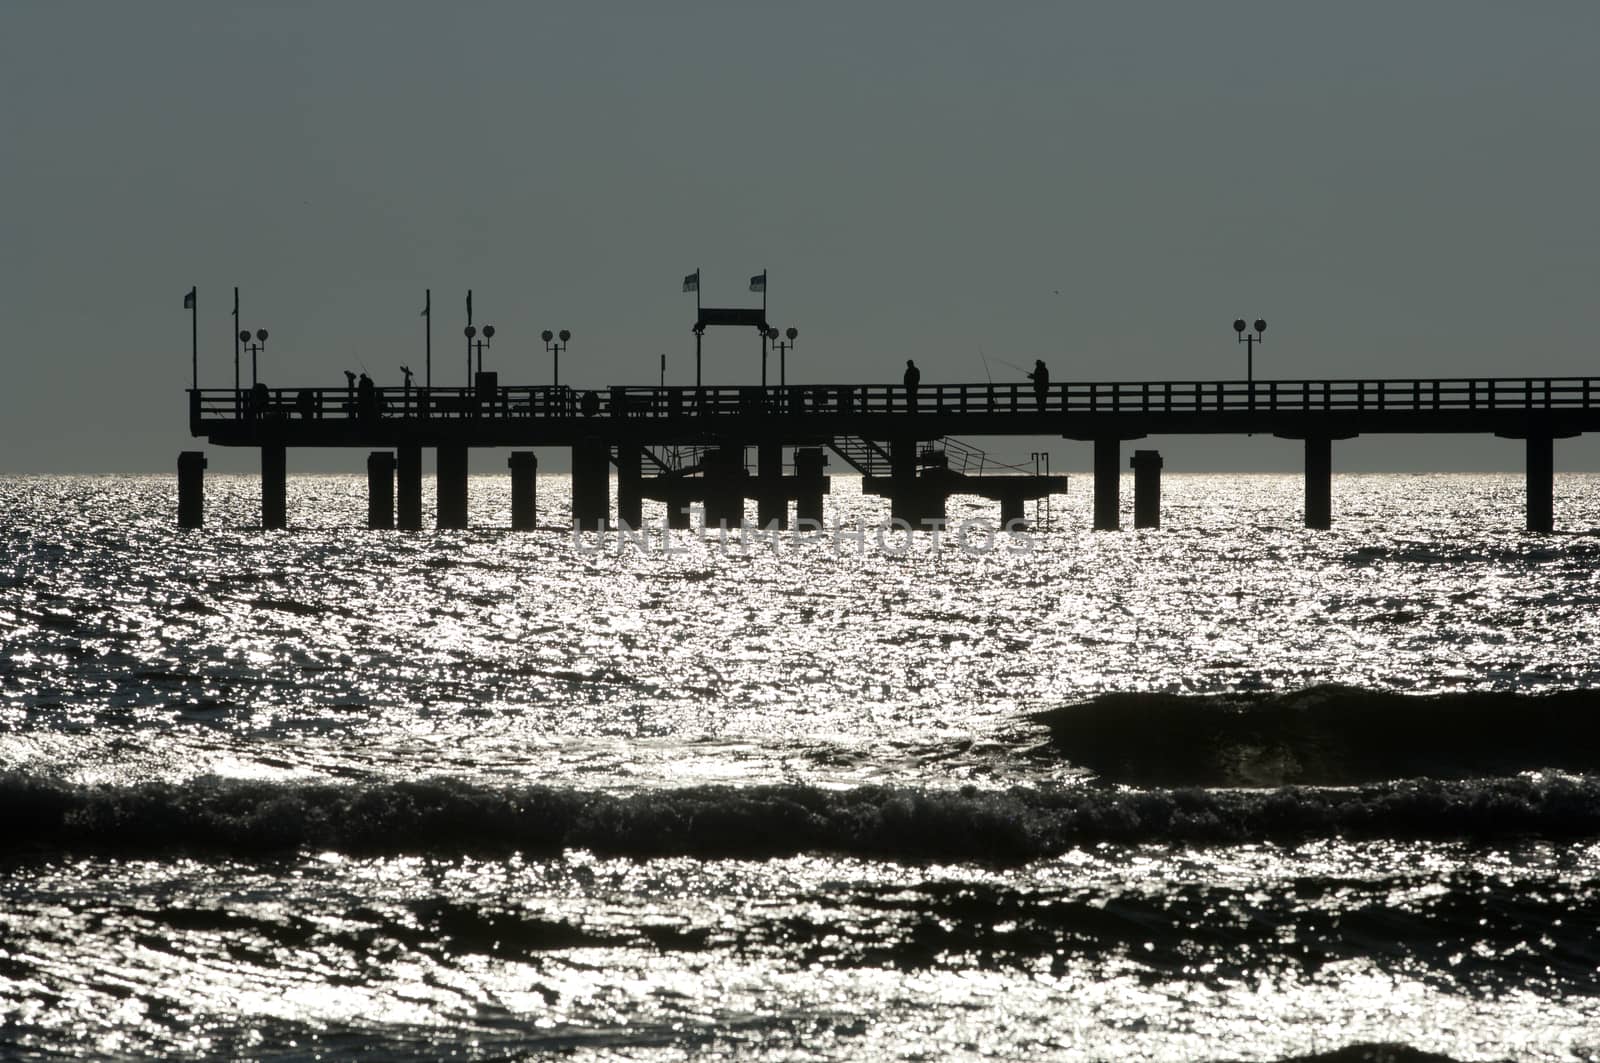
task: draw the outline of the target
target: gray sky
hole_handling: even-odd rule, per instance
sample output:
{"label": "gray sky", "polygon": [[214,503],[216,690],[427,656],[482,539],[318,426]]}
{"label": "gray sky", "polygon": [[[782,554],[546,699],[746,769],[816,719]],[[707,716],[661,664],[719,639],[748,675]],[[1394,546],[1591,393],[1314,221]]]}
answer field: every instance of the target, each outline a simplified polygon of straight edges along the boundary
{"label": "gray sky", "polygon": [[[1597,218],[1600,6],[1591,2],[854,4],[83,3],[8,0],[0,9],[0,304],[6,371],[0,394],[0,471],[167,470],[184,447],[190,335],[181,295],[199,285],[202,385],[232,383],[231,286],[242,287],[243,325],[271,330],[261,376],[272,385],[336,384],[347,366],[397,384],[402,361],[422,370],[422,290],[434,289],[436,383],[461,382],[464,289],[500,334],[486,362],[511,383],[549,380],[539,329],[573,329],[564,383],[652,383],[663,351],[672,381],[693,380],[692,303],[679,281],[698,265],[707,304],[747,302],[747,276],[768,267],[772,323],[800,327],[790,381],[889,382],[915,356],[928,383],[983,380],[979,351],[1020,365],[1045,357],[1056,380],[1243,377],[1230,320],[1261,315],[1271,323],[1256,362],[1259,377],[1600,374],[1600,222]],[[1335,468],[1519,469],[1521,447],[1504,440],[1379,438],[1339,444]],[[1145,442],[1168,451],[1167,469],[1299,467],[1295,444],[1258,439]],[[759,363],[747,336],[711,334],[706,343],[709,382],[756,382]],[[1594,437],[1557,444],[1557,469],[1600,469]],[[361,469],[360,453],[293,457],[303,467]],[[1058,440],[1057,467],[1086,467],[1087,447]],[[253,453],[212,454],[213,470],[254,468]]]}

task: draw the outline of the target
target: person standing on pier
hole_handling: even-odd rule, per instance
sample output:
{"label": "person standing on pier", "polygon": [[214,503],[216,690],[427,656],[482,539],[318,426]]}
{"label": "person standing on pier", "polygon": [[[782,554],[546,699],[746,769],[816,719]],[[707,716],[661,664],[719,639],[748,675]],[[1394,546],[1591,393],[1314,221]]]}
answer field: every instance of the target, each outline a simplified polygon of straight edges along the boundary
{"label": "person standing on pier", "polygon": [[917,407],[917,393],[920,383],[921,375],[920,371],[912,359],[907,359],[906,368],[903,379],[907,394],[907,412],[915,412]]}
{"label": "person standing on pier", "polygon": [[367,373],[361,372],[357,389],[358,416],[363,419],[374,419],[377,414],[377,403],[375,385]]}
{"label": "person standing on pier", "polygon": [[1042,359],[1036,359],[1034,370],[1027,374],[1027,378],[1032,382],[1035,393],[1038,410],[1042,413],[1045,409],[1049,384],[1049,370]]}

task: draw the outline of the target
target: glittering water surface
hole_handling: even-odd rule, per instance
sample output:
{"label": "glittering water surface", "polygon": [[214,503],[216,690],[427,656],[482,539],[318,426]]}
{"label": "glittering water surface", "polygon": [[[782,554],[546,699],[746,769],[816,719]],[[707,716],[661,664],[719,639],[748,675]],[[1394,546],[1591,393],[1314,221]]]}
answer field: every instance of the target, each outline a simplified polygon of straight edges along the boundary
{"label": "glittering water surface", "polygon": [[473,532],[367,532],[363,479],[293,478],[289,532],[255,532],[255,479],[211,477],[206,532],[176,532],[172,478],[0,478],[0,786],[12,837],[0,882],[0,1046],[121,1054],[499,1056],[565,1051],[596,1057],[924,1058],[935,1055],[1272,1059],[1362,1041],[1399,1041],[1465,1058],[1600,1058],[1598,782],[1585,772],[1517,777],[1246,794],[1114,787],[1074,760],[1030,714],[1102,693],[1274,694],[1316,687],[1525,695],[1594,688],[1600,675],[1600,477],[1559,477],[1556,537],[1523,535],[1519,476],[1339,477],[1332,533],[1301,529],[1299,477],[1167,476],[1161,532],[1090,533],[1086,490],[1054,500],[1051,525],[1025,538],[991,537],[993,504],[955,498],[946,539],[877,532],[887,507],[836,476],[828,515],[840,532],[737,542],[652,528],[639,543],[565,534],[566,478],[540,478],[541,532],[509,533],[509,480],[473,478]]}

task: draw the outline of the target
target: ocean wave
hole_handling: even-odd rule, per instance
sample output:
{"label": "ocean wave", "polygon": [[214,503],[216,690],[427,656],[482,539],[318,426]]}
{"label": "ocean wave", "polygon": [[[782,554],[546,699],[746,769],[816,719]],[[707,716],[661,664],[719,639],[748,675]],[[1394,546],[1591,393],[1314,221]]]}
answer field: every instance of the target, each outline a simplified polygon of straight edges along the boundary
{"label": "ocean wave", "polygon": [[908,860],[1022,862],[1098,843],[1218,844],[1252,841],[1292,843],[1323,837],[1400,839],[1584,838],[1600,836],[1600,778],[1552,773],[1473,781],[1422,780],[1346,789],[1291,787],[1269,790],[1132,790],[1114,787],[946,791],[883,787],[828,790],[805,786],[693,787],[627,795],[538,787],[499,789],[442,779],[353,786],[199,778],[190,782],[87,786],[18,773],[0,776],[0,843],[11,855],[58,851],[258,854],[328,850],[356,853],[554,852],[570,847],[618,855],[760,858],[819,852]]}
{"label": "ocean wave", "polygon": [[1427,777],[1449,779],[1500,776],[1547,769],[1569,772],[1600,772],[1600,690],[1572,690],[1540,695],[1503,692],[1473,692],[1415,695],[1339,686],[1321,686],[1294,692],[1211,695],[1111,693],[1037,714],[1032,718],[1050,727],[1054,752],[1108,780],[1144,786],[1212,786],[1349,785],[1392,779]]}

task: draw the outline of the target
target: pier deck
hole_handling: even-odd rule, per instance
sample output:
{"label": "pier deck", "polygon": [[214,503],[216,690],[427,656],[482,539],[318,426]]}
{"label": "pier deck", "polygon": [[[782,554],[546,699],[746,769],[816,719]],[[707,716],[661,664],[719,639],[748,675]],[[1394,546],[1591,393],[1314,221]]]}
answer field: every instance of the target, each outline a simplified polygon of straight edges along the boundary
{"label": "pier deck", "polygon": [[[981,484],[924,460],[942,439],[955,436],[1056,436],[1095,443],[1095,527],[1117,528],[1121,442],[1164,434],[1262,434],[1306,441],[1306,525],[1330,526],[1331,442],[1364,434],[1483,433],[1527,441],[1528,529],[1552,530],[1553,441],[1600,429],[1600,378],[1555,378],[1076,382],[1054,383],[1041,392],[1025,384],[947,384],[908,388],[889,385],[813,385],[778,387],[611,387],[589,391],[560,387],[499,386],[495,374],[483,374],[472,388],[314,388],[196,389],[189,392],[190,431],[215,445],[262,447],[264,525],[281,526],[281,478],[284,450],[293,447],[393,447],[399,450],[401,526],[414,526],[420,447],[440,450],[440,526],[465,523],[465,448],[562,446],[573,448],[575,520],[594,527],[607,523],[608,489],[593,486],[616,464],[621,497],[707,498],[746,488],[714,484],[717,477],[744,479],[743,447],[757,447],[760,467],[750,490],[753,497],[801,498],[803,512],[820,510],[804,500],[825,487],[823,446],[845,457],[864,447],[884,455],[884,469],[862,469],[873,489],[896,499],[895,512],[917,522],[942,519],[947,494],[974,493],[1002,500],[1002,514],[1020,515],[1020,499],[1065,488],[1064,479],[1002,473]],[[669,488],[642,476],[639,447],[719,447],[726,456],[692,478],[694,486]],[[806,478],[822,487],[780,483],[783,447],[792,447]],[[191,457],[188,477],[200,476]]]}

